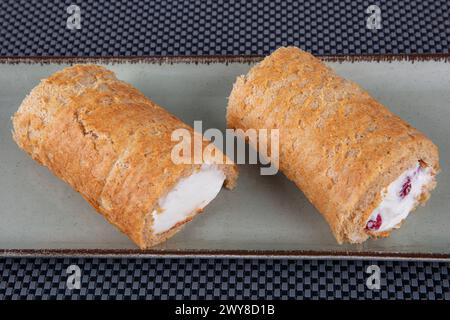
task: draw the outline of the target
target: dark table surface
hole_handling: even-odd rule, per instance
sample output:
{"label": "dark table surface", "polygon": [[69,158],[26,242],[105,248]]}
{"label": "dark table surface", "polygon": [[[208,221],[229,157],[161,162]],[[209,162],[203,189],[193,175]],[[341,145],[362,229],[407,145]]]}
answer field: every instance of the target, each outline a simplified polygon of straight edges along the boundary
{"label": "dark table surface", "polygon": [[[296,45],[317,55],[388,56],[448,57],[450,53],[450,4],[448,0],[354,1],[350,0],[294,1],[265,0],[261,1],[129,1],[41,1],[0,1],[0,59],[15,58],[103,57],[221,55],[266,55],[280,45]],[[450,263],[444,262],[373,261],[258,259],[197,259],[167,258],[156,259],[58,258],[0,258],[0,299],[22,298],[35,299],[58,298],[148,298],[157,299],[178,298],[211,299],[216,298],[321,299],[450,299],[449,273]],[[67,7],[72,3],[81,6],[81,29],[66,29]],[[372,4],[379,5],[381,17],[381,30],[366,29],[367,9]],[[66,286],[67,275],[66,270],[72,264],[81,268],[81,289],[69,290]],[[380,266],[381,286],[380,290],[369,290],[366,285],[368,265]]]}

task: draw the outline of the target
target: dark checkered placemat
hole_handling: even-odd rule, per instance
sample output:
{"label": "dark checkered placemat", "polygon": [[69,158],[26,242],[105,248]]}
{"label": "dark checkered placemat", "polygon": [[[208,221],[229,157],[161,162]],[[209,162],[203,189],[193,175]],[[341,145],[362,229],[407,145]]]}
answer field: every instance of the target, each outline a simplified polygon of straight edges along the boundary
{"label": "dark checkered placemat", "polygon": [[[5,258],[0,260],[0,299],[133,299],[292,299],[419,299],[450,299],[450,263],[426,262],[358,261],[333,260],[327,261],[293,260],[221,259],[149,259],[45,258],[35,259]],[[381,285],[379,290],[369,290],[366,285],[368,275],[366,271],[367,267],[374,264],[380,267]],[[66,285],[68,278],[66,270],[70,265],[78,265],[81,271],[81,288],[69,290]]]}
{"label": "dark checkered placemat", "polygon": [[[0,56],[112,56],[175,55],[265,55],[281,45],[295,45],[318,55],[363,54],[449,53],[450,25],[450,2],[446,0],[310,0],[300,1],[258,0],[246,1],[206,0],[186,1],[181,0],[161,1],[127,0],[114,1],[82,0],[34,0],[1,0],[0,5]],[[70,30],[66,28],[66,21],[69,16],[65,9],[71,4],[79,5],[81,12],[81,30]],[[369,16],[365,9],[374,4],[380,8],[382,30],[371,30],[366,28],[366,21]]]}
{"label": "dark checkered placemat", "polygon": [[[402,54],[448,54],[450,38],[450,2],[446,0],[355,1],[351,0],[307,0],[303,2],[272,0],[234,1],[184,1],[180,0],[160,1],[34,0],[1,0],[0,5],[0,57],[75,56],[264,55],[281,45],[296,45],[317,55]],[[381,270],[381,290],[369,290],[365,284],[367,277],[366,268],[374,262],[360,261],[344,261],[237,259],[174,259],[14,258],[0,258],[0,299],[97,298],[146,298],[150,299],[183,298],[205,299],[220,298],[318,299],[323,298],[346,299],[450,299],[449,280],[450,263],[375,261]],[[382,30],[370,30],[366,28],[367,6],[377,4],[381,11]],[[66,29],[67,8],[72,3],[81,8],[81,30]],[[79,266],[81,271],[81,289],[69,290],[66,286],[67,277],[66,268],[73,264]]]}

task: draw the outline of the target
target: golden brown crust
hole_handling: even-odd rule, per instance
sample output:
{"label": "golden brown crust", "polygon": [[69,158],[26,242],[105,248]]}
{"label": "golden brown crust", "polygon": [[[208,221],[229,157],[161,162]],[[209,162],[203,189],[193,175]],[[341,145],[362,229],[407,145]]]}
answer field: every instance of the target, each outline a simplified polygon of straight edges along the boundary
{"label": "golden brown crust", "polygon": [[[290,47],[278,49],[250,70],[248,74],[237,79],[230,96],[227,112],[227,123],[230,128],[280,129],[280,170],[298,186],[327,220],[338,242],[363,242],[368,236],[364,229],[366,221],[381,199],[381,191],[405,170],[414,166],[420,159],[432,167],[434,175],[439,171],[438,149],[426,136],[392,113],[356,84],[340,77],[318,59],[297,48]],[[435,182],[425,188],[424,194],[428,194]]]}
{"label": "golden brown crust", "polygon": [[[171,160],[171,149],[177,142],[171,140],[172,131],[178,128],[184,128],[194,135],[191,128],[159,106],[154,103],[132,86],[116,79],[112,72],[102,67],[93,65],[78,65],[62,70],[43,80],[25,99],[13,119],[14,132],[13,136],[18,145],[39,162],[47,167],[56,175],[68,183],[76,190],[98,211],[143,249],[165,240],[181,228],[181,225],[162,234],[153,234],[151,230],[152,221],[151,214],[159,199],[165,195],[183,177],[188,176],[202,164],[174,164]],[[237,178],[237,169],[235,165],[220,165],[226,176],[226,186],[230,188],[234,186]],[[189,217],[185,222],[193,218]]]}

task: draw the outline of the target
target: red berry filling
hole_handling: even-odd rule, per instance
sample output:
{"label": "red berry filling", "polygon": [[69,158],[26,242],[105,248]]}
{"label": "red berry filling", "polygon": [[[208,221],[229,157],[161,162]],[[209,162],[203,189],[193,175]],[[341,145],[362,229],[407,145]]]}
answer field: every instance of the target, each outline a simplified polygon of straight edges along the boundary
{"label": "red berry filling", "polygon": [[367,222],[366,229],[371,231],[375,231],[379,229],[381,227],[382,223],[382,218],[380,214],[378,214],[375,220],[370,220]]}
{"label": "red berry filling", "polygon": [[404,198],[410,193],[411,189],[411,178],[408,176],[405,181],[399,193],[399,195],[402,199]]}

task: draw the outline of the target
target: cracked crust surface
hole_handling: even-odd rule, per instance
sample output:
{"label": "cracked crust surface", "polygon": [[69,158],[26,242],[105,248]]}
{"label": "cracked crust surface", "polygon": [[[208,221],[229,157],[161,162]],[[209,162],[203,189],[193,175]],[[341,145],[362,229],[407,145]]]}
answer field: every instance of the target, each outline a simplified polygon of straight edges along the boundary
{"label": "cracked crust surface", "polygon": [[[67,182],[87,200],[96,210],[128,236],[141,248],[147,248],[165,240],[174,234],[187,222],[192,219],[196,212],[175,227],[161,234],[153,234],[151,227],[153,222],[151,213],[158,200],[171,190],[180,179],[189,175],[200,168],[201,164],[174,164],[171,159],[172,147],[178,143],[171,140],[172,131],[182,127],[195,136],[193,129],[146,97],[131,85],[118,80],[112,72],[103,67],[92,65],[76,65],[58,72],[41,81],[24,100],[13,118],[13,138],[33,159],[46,166],[57,176]],[[232,188],[235,184],[237,177],[237,169],[235,165],[218,165],[226,175],[225,187]],[[225,159],[220,150],[215,150]],[[210,143],[204,140],[204,147]]]}
{"label": "cracked crust surface", "polygon": [[[302,190],[306,196],[325,218],[338,242],[361,243],[370,236],[364,229],[368,218],[381,200],[381,192],[404,171],[412,167],[420,160],[432,168],[433,176],[439,171],[438,149],[426,136],[392,113],[356,84],[340,77],[314,56],[295,47],[279,48],[250,70],[247,75],[238,77],[229,98],[227,113],[227,124],[230,129],[280,129],[280,170]],[[419,202],[424,203],[435,185],[435,180],[423,189]],[[389,236],[388,232],[376,236]]]}

